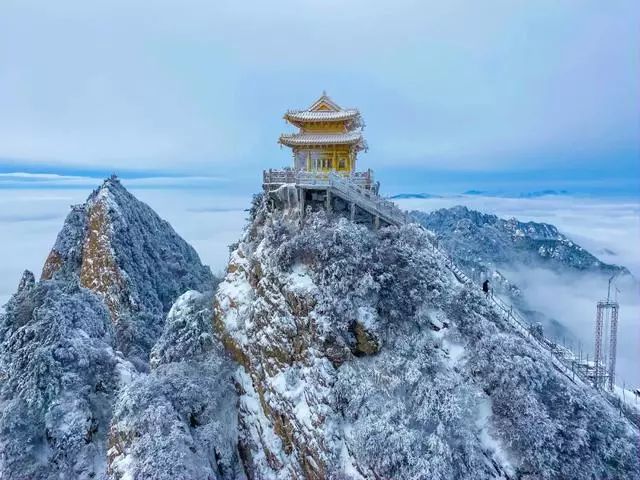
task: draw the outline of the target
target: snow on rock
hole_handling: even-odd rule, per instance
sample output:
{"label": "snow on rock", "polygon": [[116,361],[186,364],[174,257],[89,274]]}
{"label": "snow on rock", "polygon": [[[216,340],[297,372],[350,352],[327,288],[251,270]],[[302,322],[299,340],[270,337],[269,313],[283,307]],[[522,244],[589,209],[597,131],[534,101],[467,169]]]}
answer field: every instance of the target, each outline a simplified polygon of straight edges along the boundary
{"label": "snow on rock", "polygon": [[191,289],[178,298],[168,313],[163,334],[152,349],[150,357],[150,364],[152,368],[156,368],[160,365],[173,362],[195,359],[199,359],[209,353],[214,347],[216,340],[211,329],[211,306],[212,300],[210,295],[205,295]]}
{"label": "snow on rock", "polygon": [[289,289],[294,293],[300,293],[304,294],[313,292],[317,288],[313,281],[313,280],[307,267],[301,264],[294,266],[286,281]]}
{"label": "snow on rock", "polygon": [[66,219],[43,269],[42,280],[55,279],[67,282],[76,281],[102,297],[109,310],[116,329],[116,349],[122,351],[139,369],[146,369],[150,350],[162,331],[165,317],[176,298],[189,289],[208,291],[214,287],[214,279],[208,267],[202,265],[195,250],[176,234],[174,230],[149,207],[135,198],[114,178],[110,178],[91,194],[85,204],[74,206]]}
{"label": "snow on rock", "polygon": [[491,401],[490,397],[482,395],[478,405],[478,416],[476,420],[476,424],[479,430],[479,437],[482,447],[487,451],[503,470],[508,477],[513,477],[516,473],[512,462],[510,459],[510,454],[500,440],[495,437],[492,432],[491,418],[493,414]]}
{"label": "snow on rock", "polygon": [[509,303],[526,313],[532,324],[541,323],[547,337],[558,339],[572,339],[574,334],[557,320],[537,311],[537,306],[529,301],[518,285],[504,275],[501,270],[526,272],[530,268],[542,268],[561,273],[577,273],[586,272],[590,275],[601,275],[607,278],[614,274],[630,275],[625,267],[606,264],[565,236],[554,225],[532,222],[521,222],[513,218],[507,220],[460,206],[451,208],[437,210],[429,213],[417,211],[410,213],[413,219],[436,234],[438,243],[467,275],[479,282],[489,279],[493,292],[509,296]]}

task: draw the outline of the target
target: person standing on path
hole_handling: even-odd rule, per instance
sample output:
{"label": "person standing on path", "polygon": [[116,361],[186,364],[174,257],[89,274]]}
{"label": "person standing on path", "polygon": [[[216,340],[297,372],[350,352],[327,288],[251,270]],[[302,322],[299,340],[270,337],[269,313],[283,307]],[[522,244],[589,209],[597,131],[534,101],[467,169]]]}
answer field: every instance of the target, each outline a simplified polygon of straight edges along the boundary
{"label": "person standing on path", "polygon": [[485,295],[487,298],[489,295],[489,290],[490,292],[489,285],[489,280],[485,280],[482,285],[482,288]]}

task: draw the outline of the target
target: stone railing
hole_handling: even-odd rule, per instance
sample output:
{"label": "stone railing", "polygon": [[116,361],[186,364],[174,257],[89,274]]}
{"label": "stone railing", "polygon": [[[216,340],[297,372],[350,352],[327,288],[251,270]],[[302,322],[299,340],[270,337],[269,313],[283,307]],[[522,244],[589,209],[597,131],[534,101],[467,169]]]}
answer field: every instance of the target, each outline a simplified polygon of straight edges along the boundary
{"label": "stone railing", "polygon": [[313,186],[326,187],[330,185],[330,176],[336,176],[344,179],[362,188],[369,190],[374,189],[373,173],[369,170],[362,172],[341,173],[334,171],[309,171],[288,169],[278,170],[270,170],[263,171],[263,184],[268,187],[273,186],[275,187],[287,183],[296,184],[302,186]]}

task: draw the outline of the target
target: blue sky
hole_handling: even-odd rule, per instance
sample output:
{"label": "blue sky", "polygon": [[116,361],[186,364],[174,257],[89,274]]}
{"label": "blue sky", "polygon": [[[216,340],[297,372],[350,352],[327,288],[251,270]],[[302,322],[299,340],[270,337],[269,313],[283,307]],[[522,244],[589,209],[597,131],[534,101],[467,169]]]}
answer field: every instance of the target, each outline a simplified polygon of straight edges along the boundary
{"label": "blue sky", "polygon": [[[640,7],[636,1],[424,1],[400,0],[393,2],[323,0],[260,2],[236,2],[195,0],[143,2],[138,0],[60,1],[4,0],[0,5],[0,174],[23,172],[100,177],[115,171],[124,177],[169,176],[210,179],[212,185],[249,191],[259,188],[260,169],[288,164],[289,155],[276,144],[278,133],[288,130],[281,117],[285,109],[308,106],[324,88],[340,104],[361,108],[370,149],[359,164],[376,169],[386,191],[462,191],[469,189],[526,191],[547,188],[600,193],[638,193],[640,175]],[[0,178],[0,188],[18,184],[16,179]]]}

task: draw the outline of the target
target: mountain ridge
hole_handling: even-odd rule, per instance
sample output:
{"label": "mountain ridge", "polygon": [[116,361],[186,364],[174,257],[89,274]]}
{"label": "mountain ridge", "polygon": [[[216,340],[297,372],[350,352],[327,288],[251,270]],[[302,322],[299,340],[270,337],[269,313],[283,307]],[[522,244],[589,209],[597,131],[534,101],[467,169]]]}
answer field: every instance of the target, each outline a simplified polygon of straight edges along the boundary
{"label": "mountain ridge", "polygon": [[533,324],[539,323],[550,337],[558,341],[577,341],[574,333],[558,320],[544,314],[528,301],[518,284],[508,277],[505,271],[528,270],[535,268],[549,269],[560,274],[594,274],[602,276],[604,282],[613,275],[627,276],[633,280],[631,273],[624,267],[603,262],[558,230],[554,225],[535,222],[521,222],[514,218],[504,219],[492,214],[484,213],[460,205],[455,207],[438,209],[430,212],[414,211],[409,214],[414,220],[435,234],[440,245],[467,274],[479,283],[488,278],[495,293],[507,296],[515,307],[522,311]]}
{"label": "mountain ridge", "polygon": [[[508,261],[519,252],[520,261],[525,264],[537,260],[544,262],[548,266],[552,267],[560,265],[583,271],[588,270],[598,271],[605,274],[631,274],[625,267],[604,263],[558,230],[554,225],[535,222],[521,222],[514,218],[503,219],[495,215],[472,210],[465,206],[460,205],[454,207],[435,210],[431,212],[413,211],[411,215],[413,219],[438,235],[442,244],[451,254],[464,263],[481,262],[487,264],[499,264]],[[460,252],[467,251],[466,257]]]}
{"label": "mountain ridge", "polygon": [[[297,219],[295,211],[273,208],[258,200],[245,235],[234,249],[226,276],[216,292],[215,326],[238,363],[235,380],[240,386],[239,438],[244,466],[258,478],[343,478],[422,478],[428,471],[431,478],[585,478],[591,475],[614,478],[617,474],[600,456],[604,444],[592,437],[576,448],[564,449],[562,438],[579,438],[582,430],[603,432],[612,441],[628,429],[622,422],[612,430],[599,422],[616,418],[610,406],[591,392],[557,373],[546,354],[514,333],[477,290],[464,287],[430,251],[430,236],[414,225],[372,231],[343,219],[328,217],[322,210]],[[623,446],[619,457],[630,473],[638,469]]]}

